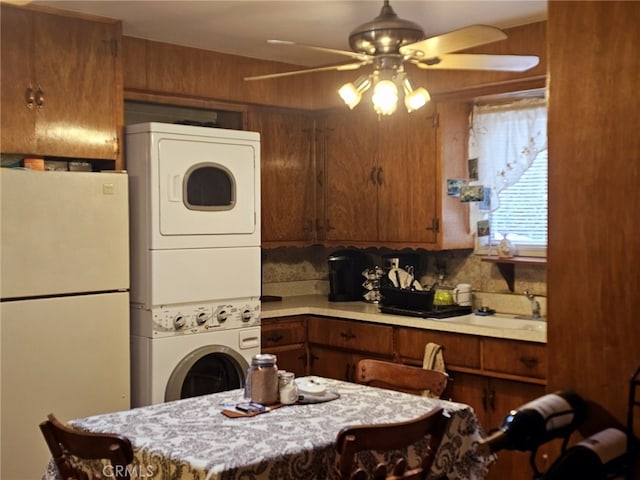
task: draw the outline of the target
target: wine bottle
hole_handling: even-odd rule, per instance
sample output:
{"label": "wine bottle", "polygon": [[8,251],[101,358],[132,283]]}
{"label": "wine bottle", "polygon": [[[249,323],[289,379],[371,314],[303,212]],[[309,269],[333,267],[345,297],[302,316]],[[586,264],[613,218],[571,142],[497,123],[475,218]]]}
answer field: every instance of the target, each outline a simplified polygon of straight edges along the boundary
{"label": "wine bottle", "polygon": [[560,437],[566,437],[583,421],[586,414],[586,405],[583,399],[575,393],[570,391],[559,391],[538,398],[511,411],[504,419],[500,428],[481,442],[478,450],[485,455],[504,449],[510,450],[533,451],[540,445],[552,439]]}
{"label": "wine bottle", "polygon": [[627,449],[627,434],[618,428],[607,428],[583,440],[567,449],[549,468],[542,478],[544,480],[604,480],[613,476],[618,476],[624,473]]}

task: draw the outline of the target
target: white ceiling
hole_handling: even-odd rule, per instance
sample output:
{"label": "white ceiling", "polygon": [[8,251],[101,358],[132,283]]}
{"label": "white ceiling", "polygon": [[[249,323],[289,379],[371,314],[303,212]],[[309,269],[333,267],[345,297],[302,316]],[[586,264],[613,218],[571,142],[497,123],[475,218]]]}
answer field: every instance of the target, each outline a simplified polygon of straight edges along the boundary
{"label": "white ceiling", "polygon": [[[335,0],[245,1],[139,0],[135,1],[115,0],[43,0],[31,2],[61,9],[83,12],[122,20],[125,35],[221,52],[306,66],[316,66],[344,62],[344,57],[288,46],[268,45],[266,39],[280,39],[350,51],[347,37],[355,27],[378,16],[383,2],[379,0]],[[504,28],[546,19],[547,0],[422,0],[391,0],[391,5],[400,18],[413,21],[421,25],[427,38],[472,24],[486,24]]]}

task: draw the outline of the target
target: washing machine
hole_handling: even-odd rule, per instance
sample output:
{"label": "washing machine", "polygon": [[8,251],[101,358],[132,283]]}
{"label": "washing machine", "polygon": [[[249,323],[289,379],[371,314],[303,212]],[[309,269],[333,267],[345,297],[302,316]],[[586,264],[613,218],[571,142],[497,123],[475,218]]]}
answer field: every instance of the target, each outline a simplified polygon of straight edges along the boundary
{"label": "washing machine", "polygon": [[131,388],[132,408],[244,387],[247,370],[253,356],[260,354],[260,300],[248,298],[211,303],[175,305],[150,309],[131,307]]}

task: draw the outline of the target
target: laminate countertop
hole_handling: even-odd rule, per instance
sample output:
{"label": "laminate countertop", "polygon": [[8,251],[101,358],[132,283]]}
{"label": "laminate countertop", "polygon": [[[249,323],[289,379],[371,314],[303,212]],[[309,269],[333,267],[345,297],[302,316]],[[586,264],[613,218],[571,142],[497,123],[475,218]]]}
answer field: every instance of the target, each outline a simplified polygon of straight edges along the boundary
{"label": "laminate countertop", "polygon": [[284,317],[299,315],[314,315],[369,322],[394,326],[400,326],[473,335],[535,342],[546,343],[547,335],[546,320],[529,320],[519,319],[510,314],[497,314],[489,316],[480,316],[472,314],[440,319],[431,319],[381,313],[378,305],[367,303],[363,301],[345,302],[330,302],[325,295],[303,295],[299,296],[284,297],[281,301],[261,302],[261,318],[265,319],[269,318]]}

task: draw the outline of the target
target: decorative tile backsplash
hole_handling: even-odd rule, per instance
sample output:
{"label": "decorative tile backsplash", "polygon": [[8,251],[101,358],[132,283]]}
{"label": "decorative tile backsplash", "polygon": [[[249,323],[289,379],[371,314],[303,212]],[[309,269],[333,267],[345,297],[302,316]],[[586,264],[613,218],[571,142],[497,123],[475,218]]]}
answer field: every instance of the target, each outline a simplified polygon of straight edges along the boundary
{"label": "decorative tile backsplash", "polygon": [[[445,286],[453,287],[459,283],[469,283],[473,286],[475,308],[485,305],[504,313],[530,314],[530,302],[521,294],[525,289],[534,294],[540,302],[542,314],[546,314],[546,267],[537,265],[515,265],[515,293],[509,292],[507,285],[495,264],[481,261],[481,257],[474,254],[472,250],[464,250],[431,252],[424,250],[401,251],[401,253],[417,253],[420,257],[420,267],[417,272],[417,277],[423,286],[429,286],[438,280],[439,272],[443,273]],[[327,257],[338,248],[315,246],[306,248],[286,247],[262,250],[262,276],[263,294],[286,296],[312,294],[327,294],[329,289]],[[382,255],[394,253],[392,250],[371,248],[363,250],[370,259],[371,266],[378,265],[382,266]]]}

